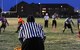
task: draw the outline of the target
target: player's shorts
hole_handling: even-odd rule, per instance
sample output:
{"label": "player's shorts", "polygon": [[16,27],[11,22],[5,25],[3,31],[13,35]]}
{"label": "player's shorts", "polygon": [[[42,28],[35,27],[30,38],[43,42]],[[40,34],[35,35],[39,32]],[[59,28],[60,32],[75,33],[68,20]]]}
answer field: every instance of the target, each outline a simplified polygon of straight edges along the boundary
{"label": "player's shorts", "polygon": [[2,24],[1,27],[2,28],[6,28],[6,24]]}
{"label": "player's shorts", "polygon": [[66,28],[72,28],[71,24],[69,24],[65,23],[64,26]]}
{"label": "player's shorts", "polygon": [[56,25],[54,26],[56,26],[57,24],[56,20],[52,20],[52,26]]}

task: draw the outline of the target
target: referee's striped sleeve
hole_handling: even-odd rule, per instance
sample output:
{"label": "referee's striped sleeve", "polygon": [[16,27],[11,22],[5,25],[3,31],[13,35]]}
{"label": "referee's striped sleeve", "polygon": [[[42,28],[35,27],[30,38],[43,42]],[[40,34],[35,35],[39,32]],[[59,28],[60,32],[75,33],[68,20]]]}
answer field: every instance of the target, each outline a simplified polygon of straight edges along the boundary
{"label": "referee's striped sleeve", "polygon": [[23,38],[23,32],[24,34],[23,30],[23,27],[21,25],[19,32],[18,38]]}
{"label": "referee's striped sleeve", "polygon": [[40,25],[39,24],[40,32],[39,30],[41,38],[43,39],[45,35],[44,30],[43,32],[43,27]]}

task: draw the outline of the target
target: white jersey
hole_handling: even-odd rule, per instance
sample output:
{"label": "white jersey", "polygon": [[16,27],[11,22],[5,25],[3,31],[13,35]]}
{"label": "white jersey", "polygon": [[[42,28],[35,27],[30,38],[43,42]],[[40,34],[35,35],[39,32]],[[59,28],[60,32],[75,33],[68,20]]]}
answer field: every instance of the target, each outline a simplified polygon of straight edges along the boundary
{"label": "white jersey", "polygon": [[47,15],[43,17],[45,18],[43,19],[48,20],[49,18],[49,16]]}
{"label": "white jersey", "polygon": [[66,22],[67,24],[72,22],[72,18],[68,18],[65,20],[65,24]]}
{"label": "white jersey", "polygon": [[52,19],[55,19],[57,17],[54,15],[52,15]]}

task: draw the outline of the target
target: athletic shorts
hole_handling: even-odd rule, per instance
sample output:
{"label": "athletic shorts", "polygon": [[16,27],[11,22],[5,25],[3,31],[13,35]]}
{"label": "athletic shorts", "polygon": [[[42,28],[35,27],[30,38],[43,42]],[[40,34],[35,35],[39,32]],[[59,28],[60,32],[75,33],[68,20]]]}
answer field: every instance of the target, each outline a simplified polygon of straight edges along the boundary
{"label": "athletic shorts", "polygon": [[2,28],[6,28],[6,24],[2,24],[1,27]]}
{"label": "athletic shorts", "polygon": [[64,27],[67,28],[72,28],[71,24],[66,24],[65,22]]}
{"label": "athletic shorts", "polygon": [[56,26],[57,24],[56,20],[52,20],[52,26],[56,25],[54,26]]}

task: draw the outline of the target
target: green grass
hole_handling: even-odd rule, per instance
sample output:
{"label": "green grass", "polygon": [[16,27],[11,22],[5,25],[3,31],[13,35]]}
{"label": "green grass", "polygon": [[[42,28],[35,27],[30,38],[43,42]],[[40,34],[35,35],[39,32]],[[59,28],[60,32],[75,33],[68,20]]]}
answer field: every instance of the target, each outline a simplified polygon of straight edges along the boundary
{"label": "green grass", "polygon": [[[57,19],[58,25],[57,23],[58,26],[55,32],[53,32],[53,29],[51,25],[52,20],[50,18],[49,21],[49,27],[48,28],[44,28],[44,27],[43,28],[45,33],[47,37],[45,43],[45,50],[79,50],[80,48],[80,39],[78,39],[77,34],[77,26],[76,19],[73,19],[73,20],[75,24],[75,26],[73,26],[73,29],[75,33],[73,35],[70,31],[70,30],[67,29],[65,32],[66,33],[62,33],[63,28],[63,24],[65,20],[66,19]],[[20,43],[18,39],[18,33],[15,33],[16,30],[18,25],[17,24],[17,18],[8,18],[9,24],[10,24],[6,29],[6,31],[1,33],[0,36],[0,50],[15,50],[13,49],[17,46],[15,45],[20,45]],[[44,19],[40,18],[36,18],[36,22],[40,24],[43,26],[45,26],[44,25]],[[26,23],[26,18],[24,18],[24,19]]]}

